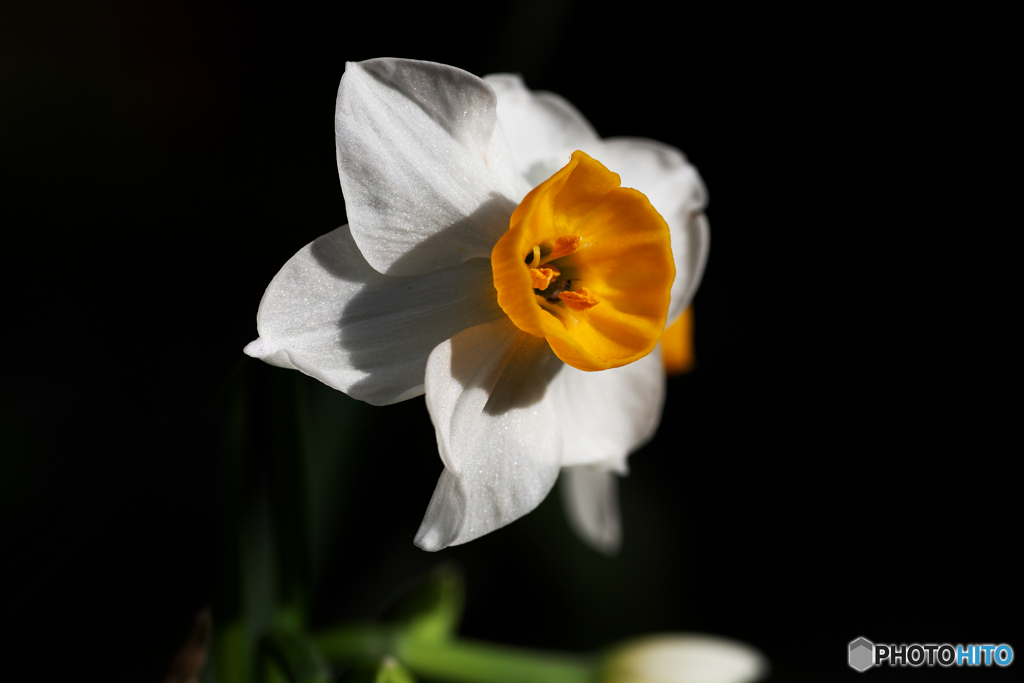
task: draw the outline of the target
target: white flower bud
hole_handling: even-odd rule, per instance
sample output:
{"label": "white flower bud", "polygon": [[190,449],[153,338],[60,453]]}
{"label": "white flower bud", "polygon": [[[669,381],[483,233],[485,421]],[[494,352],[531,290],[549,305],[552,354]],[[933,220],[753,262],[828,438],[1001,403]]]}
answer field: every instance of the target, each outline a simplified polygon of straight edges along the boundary
{"label": "white flower bud", "polygon": [[764,677],[768,670],[768,662],[761,653],[746,644],[723,638],[699,634],[663,634],[648,636],[627,642],[615,648],[606,659],[600,681],[604,683],[750,683]]}

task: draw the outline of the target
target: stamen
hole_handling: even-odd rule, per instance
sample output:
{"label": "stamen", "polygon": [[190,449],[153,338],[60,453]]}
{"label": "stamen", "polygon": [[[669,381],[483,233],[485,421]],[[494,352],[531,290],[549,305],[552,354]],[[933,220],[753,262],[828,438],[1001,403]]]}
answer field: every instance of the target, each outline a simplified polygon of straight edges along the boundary
{"label": "stamen", "polygon": [[533,289],[544,290],[560,275],[559,269],[552,266],[540,268],[534,268],[530,270]]}
{"label": "stamen", "polygon": [[560,303],[559,295],[564,292],[570,289],[572,280],[568,279],[555,287],[553,291],[549,292],[546,300],[551,303]]}
{"label": "stamen", "polygon": [[586,288],[581,287],[578,291],[568,291],[559,293],[558,296],[570,309],[580,312],[585,311],[601,303],[601,300]]}
{"label": "stamen", "polygon": [[536,261],[540,266],[540,249],[539,245],[534,245],[531,252],[525,258],[525,262],[528,266]]}
{"label": "stamen", "polygon": [[576,235],[565,235],[557,238],[554,242],[552,251],[539,262],[542,265],[555,259],[577,252],[583,237]]}

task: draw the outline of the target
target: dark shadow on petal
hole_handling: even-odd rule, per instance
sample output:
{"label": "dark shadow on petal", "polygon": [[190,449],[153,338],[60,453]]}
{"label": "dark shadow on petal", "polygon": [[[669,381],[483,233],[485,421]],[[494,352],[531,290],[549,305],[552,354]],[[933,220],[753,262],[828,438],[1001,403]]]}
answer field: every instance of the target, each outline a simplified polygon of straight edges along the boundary
{"label": "dark shadow on petal", "polygon": [[[489,397],[483,411],[491,415],[500,415],[517,408],[524,408],[539,403],[544,397],[550,382],[564,365],[551,351],[547,341],[524,333],[510,322],[506,320],[509,334],[509,344],[501,350],[501,358],[490,358],[481,363],[481,352],[471,334],[455,337],[452,341],[452,375],[465,389],[475,384],[488,391]],[[490,375],[483,383],[474,380],[482,370]]]}
{"label": "dark shadow on petal", "polygon": [[[369,265],[356,246],[349,229],[345,228],[315,240],[310,251],[323,268],[339,279],[362,284],[364,288],[347,303],[338,322],[338,346],[346,350],[353,367],[368,372],[369,376],[349,387],[353,397],[374,396],[384,388],[393,398],[422,386],[428,357],[433,348],[467,328],[492,321],[504,315],[497,303],[489,260],[472,259],[455,268],[462,269],[464,286],[473,289],[475,295],[467,299],[458,292],[445,292],[434,284],[444,271],[406,277],[384,276]],[[426,250],[437,241],[450,240],[449,234],[456,234],[470,225],[485,226],[500,221],[506,231],[514,207],[504,196],[494,195],[472,215],[427,239],[401,258],[415,262],[421,249]],[[396,386],[395,376],[401,376],[402,386]]]}
{"label": "dark shadow on petal", "polygon": [[[511,216],[517,205],[503,195],[492,192],[487,200],[471,215],[441,230],[418,244],[396,260],[393,266],[398,270],[413,269],[424,260],[425,255],[436,253],[438,244],[443,247],[446,242],[454,242],[453,236],[471,231],[494,235],[494,243],[509,229]],[[459,249],[459,247],[452,245],[450,249]]]}

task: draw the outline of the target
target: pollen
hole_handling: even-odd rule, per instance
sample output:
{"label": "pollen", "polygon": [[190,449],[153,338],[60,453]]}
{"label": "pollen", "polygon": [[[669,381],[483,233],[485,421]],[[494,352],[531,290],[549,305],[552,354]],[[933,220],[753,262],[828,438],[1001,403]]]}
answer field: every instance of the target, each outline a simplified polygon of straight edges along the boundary
{"label": "pollen", "polygon": [[533,288],[540,290],[547,289],[553,281],[559,277],[560,273],[558,267],[550,266],[546,267],[529,269]]}
{"label": "pollen", "polygon": [[565,235],[557,238],[554,242],[551,253],[544,257],[540,262],[544,263],[575,253],[578,249],[582,241],[582,237],[578,235]]}
{"label": "pollen", "polygon": [[566,291],[558,294],[558,298],[568,307],[574,311],[580,312],[589,310],[601,302],[600,299],[586,288],[581,288],[576,291]]}

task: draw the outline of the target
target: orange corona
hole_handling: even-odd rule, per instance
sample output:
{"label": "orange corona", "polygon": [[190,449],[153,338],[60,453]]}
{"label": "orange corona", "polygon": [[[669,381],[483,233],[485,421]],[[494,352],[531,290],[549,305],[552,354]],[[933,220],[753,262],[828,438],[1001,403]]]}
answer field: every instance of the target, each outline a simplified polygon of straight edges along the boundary
{"label": "orange corona", "polygon": [[575,151],[568,164],[528,194],[512,215],[509,229],[493,248],[491,261],[498,303],[520,330],[547,339],[554,353],[567,364],[587,372],[623,366],[651,353],[664,329],[675,270],[667,223],[640,191],[620,187],[620,177],[581,151]]}

